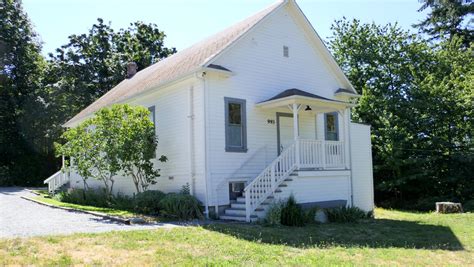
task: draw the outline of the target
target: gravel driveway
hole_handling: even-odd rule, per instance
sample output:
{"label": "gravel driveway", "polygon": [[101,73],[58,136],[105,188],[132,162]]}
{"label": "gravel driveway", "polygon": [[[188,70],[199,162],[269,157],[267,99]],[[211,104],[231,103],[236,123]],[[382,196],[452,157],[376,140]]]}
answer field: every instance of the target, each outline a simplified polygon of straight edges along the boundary
{"label": "gravel driveway", "polygon": [[116,230],[131,230],[150,229],[166,227],[176,227],[176,225],[170,224],[138,225],[127,225],[97,217],[92,215],[52,208],[29,201],[21,198],[21,196],[35,196],[22,188],[0,188],[0,238],[25,237],[31,236],[82,233],[87,233],[111,231]]}

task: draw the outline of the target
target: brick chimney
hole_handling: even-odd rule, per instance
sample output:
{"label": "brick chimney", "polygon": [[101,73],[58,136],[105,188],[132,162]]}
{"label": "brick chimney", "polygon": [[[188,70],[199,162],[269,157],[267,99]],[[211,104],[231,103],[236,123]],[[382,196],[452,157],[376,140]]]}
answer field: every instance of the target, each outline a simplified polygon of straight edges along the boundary
{"label": "brick chimney", "polygon": [[133,77],[137,72],[137,68],[138,68],[136,63],[134,62],[129,62],[127,65],[127,76],[125,76],[129,79]]}

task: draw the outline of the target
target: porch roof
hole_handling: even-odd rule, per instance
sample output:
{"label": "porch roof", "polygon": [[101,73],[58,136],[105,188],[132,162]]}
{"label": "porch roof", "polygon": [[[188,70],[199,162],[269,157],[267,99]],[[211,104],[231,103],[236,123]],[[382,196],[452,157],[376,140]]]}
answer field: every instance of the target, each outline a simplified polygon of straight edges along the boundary
{"label": "porch roof", "polygon": [[327,98],[314,94],[299,89],[293,88],[292,89],[288,89],[264,101],[260,102],[256,104],[257,107],[266,108],[276,108],[289,105],[294,104],[308,105],[313,107],[342,109],[347,107],[351,107],[355,106],[355,104],[332,99]]}

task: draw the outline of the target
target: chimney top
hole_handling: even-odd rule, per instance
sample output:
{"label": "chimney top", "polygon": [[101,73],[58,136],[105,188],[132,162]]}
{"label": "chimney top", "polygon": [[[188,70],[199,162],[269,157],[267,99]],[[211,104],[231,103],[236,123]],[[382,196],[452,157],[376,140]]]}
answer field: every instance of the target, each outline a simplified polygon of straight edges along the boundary
{"label": "chimney top", "polygon": [[125,76],[129,79],[133,77],[137,72],[137,68],[138,68],[137,64],[134,62],[129,62],[127,65],[127,76]]}

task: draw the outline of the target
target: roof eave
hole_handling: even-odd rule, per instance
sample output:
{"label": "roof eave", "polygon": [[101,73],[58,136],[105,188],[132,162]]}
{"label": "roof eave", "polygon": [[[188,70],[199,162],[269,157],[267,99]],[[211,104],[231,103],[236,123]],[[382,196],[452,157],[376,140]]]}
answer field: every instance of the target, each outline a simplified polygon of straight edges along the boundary
{"label": "roof eave", "polygon": [[321,104],[325,106],[331,106],[344,108],[345,107],[355,107],[356,104],[345,102],[334,100],[330,100],[320,99],[311,97],[296,95],[292,95],[294,96],[290,96],[278,99],[257,103],[255,107],[264,108],[275,108],[285,106],[291,104]]}
{"label": "roof eave", "polygon": [[335,93],[335,96],[344,96],[348,97],[359,98],[363,96],[359,94],[358,94],[343,92],[338,92],[340,93]]}

